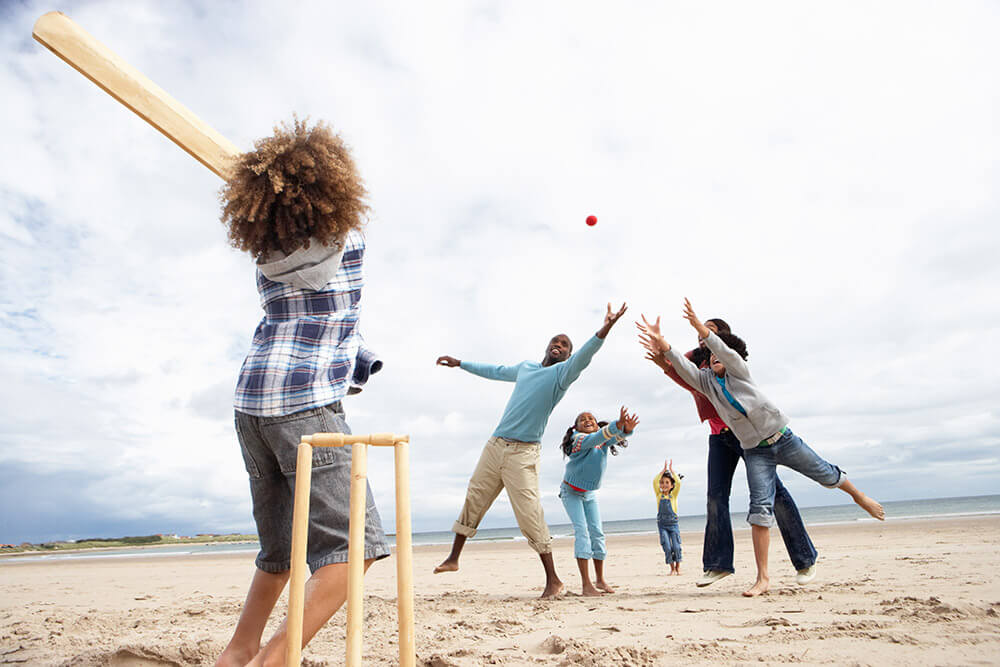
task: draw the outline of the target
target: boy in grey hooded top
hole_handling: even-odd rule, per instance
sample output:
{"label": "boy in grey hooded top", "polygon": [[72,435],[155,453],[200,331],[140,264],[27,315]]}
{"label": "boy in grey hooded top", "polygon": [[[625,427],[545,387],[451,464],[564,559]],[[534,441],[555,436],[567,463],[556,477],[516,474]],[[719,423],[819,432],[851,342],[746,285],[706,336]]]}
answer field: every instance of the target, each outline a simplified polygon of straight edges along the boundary
{"label": "boy in grey hooded top", "polygon": [[757,570],[757,582],[742,595],[752,597],[765,593],[769,587],[768,567],[769,528],[774,523],[773,509],[777,464],[785,465],[830,488],[839,488],[850,495],[858,505],[876,519],[885,519],[882,506],[855,487],[838,467],[821,458],[787,427],[788,419],[760,390],[749,374],[744,341],[731,334],[718,335],[706,327],[697,317],[689,301],[685,299],[684,316],[712,352],[709,369],[700,369],[670,345],[661,335],[659,321],[638,323],[641,344],[654,355],[662,355],[685,381],[708,399],[738,438],[745,452],[745,462],[750,492],[750,509],[747,520],[751,524]]}

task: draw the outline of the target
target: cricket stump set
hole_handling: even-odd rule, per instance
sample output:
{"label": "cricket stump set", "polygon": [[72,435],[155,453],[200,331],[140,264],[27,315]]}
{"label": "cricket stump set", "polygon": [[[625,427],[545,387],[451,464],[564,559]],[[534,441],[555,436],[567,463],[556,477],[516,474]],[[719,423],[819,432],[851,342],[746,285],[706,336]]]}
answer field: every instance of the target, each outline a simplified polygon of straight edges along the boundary
{"label": "cricket stump set", "polygon": [[[301,656],[307,543],[313,447],[352,446],[349,534],[346,663],[350,667],[359,667],[362,663],[363,586],[365,521],[367,508],[367,446],[392,446],[395,454],[396,541],[399,638],[399,664],[403,667],[413,667],[415,663],[411,517],[409,482],[409,436],[383,433],[359,435],[316,433],[303,436],[298,448],[293,511],[286,664],[290,667],[300,665]],[[50,12],[37,19],[32,34],[35,39],[143,119],[216,174],[225,180],[240,152],[236,146],[61,12]]]}
{"label": "cricket stump set", "polygon": [[348,563],[346,662],[347,667],[360,667],[362,660],[363,589],[366,511],[367,507],[367,446],[392,446],[395,451],[395,484],[397,584],[399,663],[401,667],[413,667],[415,663],[412,563],[411,511],[409,485],[409,436],[386,433],[363,435],[351,435],[339,433],[317,433],[303,438],[298,448],[293,513],[291,567],[287,629],[287,667],[299,666],[301,654],[310,488],[313,446],[328,447],[352,446]]}

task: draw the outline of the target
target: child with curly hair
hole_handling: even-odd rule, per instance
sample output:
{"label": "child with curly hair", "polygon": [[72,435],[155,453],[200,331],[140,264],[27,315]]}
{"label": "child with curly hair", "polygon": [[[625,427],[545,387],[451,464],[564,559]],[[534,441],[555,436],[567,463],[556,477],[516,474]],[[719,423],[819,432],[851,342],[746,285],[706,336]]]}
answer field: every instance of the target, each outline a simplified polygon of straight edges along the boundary
{"label": "child with curly hair", "polygon": [[[221,194],[224,205],[222,218],[233,246],[249,252],[256,260],[256,283],[264,313],[240,371],[235,398],[235,426],[249,480],[254,515],[260,543],[255,573],[233,637],[216,663],[220,665],[283,663],[287,638],[283,624],[263,649],[259,645],[269,616],[290,576],[290,542],[297,446],[302,435],[317,432],[349,432],[341,402],[347,394],[356,392],[382,364],[366,349],[358,327],[365,242],[360,230],[366,210],[364,187],[344,142],[323,123],[311,127],[296,118],[293,124],[276,127],[272,136],[255,143],[255,150],[242,155]],[[307,561],[312,574],[306,586],[302,643],[307,643],[342,604],[346,598],[351,447],[314,449],[310,502]],[[365,567],[390,553],[369,487],[365,532]]]}
{"label": "child with curly hair", "polygon": [[[621,406],[619,420],[612,424],[605,421],[597,421],[591,412],[581,412],[566,432],[560,446],[564,456],[568,457],[559,496],[573,525],[575,538],[574,550],[582,582],[582,595],[594,596],[615,591],[604,579],[604,562],[607,554],[603,529],[596,493],[600,487],[607,464],[608,454],[617,455],[619,447],[628,447],[624,437],[632,434],[639,421],[636,414],[629,415],[626,408]],[[593,559],[596,580],[593,584],[589,577],[589,559]]]}

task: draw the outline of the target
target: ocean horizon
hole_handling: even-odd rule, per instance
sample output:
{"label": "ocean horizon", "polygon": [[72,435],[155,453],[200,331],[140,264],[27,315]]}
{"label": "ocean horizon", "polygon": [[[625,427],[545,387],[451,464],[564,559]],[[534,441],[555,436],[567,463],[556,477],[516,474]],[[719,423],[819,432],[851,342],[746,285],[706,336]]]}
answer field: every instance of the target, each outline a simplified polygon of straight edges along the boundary
{"label": "ocean horizon", "polygon": [[[112,558],[160,557],[256,552],[260,548],[257,542],[190,544],[159,546],[154,545],[69,552],[11,554],[0,556],[0,565],[11,565],[19,563]],[[1000,514],[1000,495],[976,496],[883,502],[887,522],[969,516]],[[854,504],[799,508],[806,526],[834,525],[856,522],[871,522],[875,520]],[[605,535],[624,535],[657,534],[656,517],[639,519],[613,520],[603,522]],[[508,527],[481,529],[469,542],[525,541],[516,525]],[[413,532],[413,545],[451,545],[454,534],[450,531]],[[705,514],[679,516],[680,532],[701,532],[705,525]],[[570,523],[549,523],[550,533],[554,539],[572,537],[574,532]],[[731,512],[734,531],[747,530],[746,512]],[[393,535],[389,534],[389,542],[394,545]]]}

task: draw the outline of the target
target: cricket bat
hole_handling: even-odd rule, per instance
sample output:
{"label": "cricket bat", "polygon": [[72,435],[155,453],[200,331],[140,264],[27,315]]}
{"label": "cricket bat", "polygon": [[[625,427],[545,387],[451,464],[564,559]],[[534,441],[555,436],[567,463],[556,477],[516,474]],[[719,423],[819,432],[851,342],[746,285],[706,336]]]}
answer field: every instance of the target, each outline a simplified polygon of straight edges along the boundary
{"label": "cricket bat", "polygon": [[54,11],[45,14],[36,21],[32,33],[34,38],[110,95],[135,113],[224,180],[241,150],[149,79],[61,12]]}

